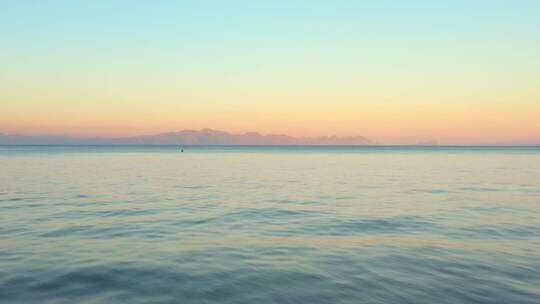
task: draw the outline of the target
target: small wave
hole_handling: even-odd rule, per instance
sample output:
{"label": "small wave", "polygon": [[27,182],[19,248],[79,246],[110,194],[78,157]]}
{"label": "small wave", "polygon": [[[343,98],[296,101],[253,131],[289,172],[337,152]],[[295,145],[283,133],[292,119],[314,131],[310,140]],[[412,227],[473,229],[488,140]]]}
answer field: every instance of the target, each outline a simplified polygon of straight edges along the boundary
{"label": "small wave", "polygon": [[535,238],[540,237],[540,227],[532,225],[527,225],[513,224],[511,225],[482,225],[465,227],[455,230],[451,230],[447,232],[449,235],[472,238],[485,239],[512,239]]}
{"label": "small wave", "polygon": [[208,189],[213,187],[209,185],[178,185],[173,187],[176,187],[174,188],[189,189]]}
{"label": "small wave", "polygon": [[345,236],[361,234],[395,233],[433,231],[440,229],[440,226],[432,222],[423,219],[419,217],[395,217],[391,218],[371,219],[368,218],[360,219],[349,219],[321,221],[314,222],[307,225],[303,232],[316,235],[328,235]]}
{"label": "small wave", "polygon": [[4,199],[0,199],[0,202],[8,202],[23,201],[26,199],[24,198],[20,198],[16,197],[18,198],[10,198]]}
{"label": "small wave", "polygon": [[501,189],[488,187],[460,187],[462,188],[457,188],[457,190],[469,192],[495,192],[502,191]]}
{"label": "small wave", "polygon": [[251,208],[247,209],[237,210],[223,215],[223,218],[227,219],[228,218],[232,219],[239,218],[241,219],[246,218],[258,219],[262,220],[277,219],[281,219],[297,217],[307,217],[320,216],[327,213],[323,211],[309,210],[295,210],[275,208]]}
{"label": "small wave", "polygon": [[410,190],[404,191],[404,193],[413,194],[418,193],[437,194],[446,194],[450,192],[449,190],[443,189],[414,189]]}
{"label": "small wave", "polygon": [[126,237],[143,239],[148,236],[152,238],[158,237],[164,233],[163,229],[158,230],[154,230],[147,226],[142,226],[135,223],[117,223],[119,224],[97,225],[75,225],[44,232],[41,233],[41,237],[54,238],[102,239],[106,240],[108,239]]}

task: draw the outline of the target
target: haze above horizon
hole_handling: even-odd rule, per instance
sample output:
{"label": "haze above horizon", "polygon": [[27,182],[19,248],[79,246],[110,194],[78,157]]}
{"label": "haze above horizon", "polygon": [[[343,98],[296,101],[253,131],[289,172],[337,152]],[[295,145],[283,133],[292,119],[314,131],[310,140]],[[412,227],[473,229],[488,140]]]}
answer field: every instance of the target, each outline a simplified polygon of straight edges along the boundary
{"label": "haze above horizon", "polygon": [[6,1],[0,2],[0,67],[0,134],[67,134],[78,137],[122,137],[169,132],[177,130],[210,128],[237,133],[256,131],[266,134],[286,134],[297,137],[340,136],[363,136],[376,142],[391,144],[411,144],[436,140],[441,144],[506,144],[537,145],[540,141],[540,2],[531,0],[503,1],[377,1],[365,2],[343,1],[151,1]]}

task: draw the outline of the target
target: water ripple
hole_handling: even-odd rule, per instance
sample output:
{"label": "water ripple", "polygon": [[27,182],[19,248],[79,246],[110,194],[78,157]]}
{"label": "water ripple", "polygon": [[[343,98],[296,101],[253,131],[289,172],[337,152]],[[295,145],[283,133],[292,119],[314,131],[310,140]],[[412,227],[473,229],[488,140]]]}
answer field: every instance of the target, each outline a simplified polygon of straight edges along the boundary
{"label": "water ripple", "polygon": [[430,150],[395,148],[297,148],[199,148],[180,155],[174,148],[106,147],[26,148],[0,149],[0,303],[332,303],[500,303],[537,304],[540,297],[540,173],[539,150],[493,148],[445,148]]}

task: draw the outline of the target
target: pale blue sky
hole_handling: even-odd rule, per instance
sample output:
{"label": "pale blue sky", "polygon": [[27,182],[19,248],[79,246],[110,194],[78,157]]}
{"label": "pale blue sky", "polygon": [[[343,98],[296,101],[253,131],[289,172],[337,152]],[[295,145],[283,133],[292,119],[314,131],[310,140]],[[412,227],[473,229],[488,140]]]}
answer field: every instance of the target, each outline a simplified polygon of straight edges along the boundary
{"label": "pale blue sky", "polygon": [[[140,111],[126,114],[131,118],[94,116],[94,121],[105,121],[104,128],[113,121],[133,130],[199,127],[228,128],[227,119],[246,122],[230,124],[232,130],[245,130],[287,132],[268,123],[249,121],[249,117],[259,118],[268,112],[291,125],[300,120],[309,134],[330,133],[348,134],[367,133],[366,128],[376,129],[387,122],[382,117],[369,123],[355,125],[347,113],[358,111],[376,118],[378,105],[388,108],[388,121],[397,121],[395,129],[400,129],[400,110],[415,116],[422,107],[432,116],[455,110],[453,119],[460,118],[467,105],[480,112],[492,107],[494,121],[487,121],[481,127],[488,131],[509,108],[518,107],[509,116],[525,117],[538,110],[540,57],[540,1],[338,1],[114,1],[0,0],[0,91],[5,115],[0,130],[23,130],[34,121],[34,127],[75,128],[77,119],[70,119],[76,112],[87,111],[88,115],[131,108]],[[196,111],[200,116],[185,124],[175,124],[172,118],[163,118],[163,125],[156,124],[157,111],[145,128],[143,113],[156,102],[167,112]],[[429,130],[428,117],[420,117],[416,125],[406,136],[414,138],[445,137],[456,140],[451,127]],[[350,120],[343,128],[329,129],[333,121],[322,122],[318,115],[309,113],[327,112],[334,105],[338,108],[334,114]],[[397,140],[398,134],[386,130],[372,132],[375,137]],[[529,129],[537,127],[531,117],[505,127],[516,129],[518,124],[525,124]],[[65,111],[49,115],[35,112],[38,107]],[[522,141],[540,134],[525,134],[507,134]],[[98,125],[90,119],[80,123],[90,129]],[[239,110],[223,117],[230,106]],[[459,104],[459,109],[451,108],[450,104]],[[409,119],[401,125],[415,124]]]}

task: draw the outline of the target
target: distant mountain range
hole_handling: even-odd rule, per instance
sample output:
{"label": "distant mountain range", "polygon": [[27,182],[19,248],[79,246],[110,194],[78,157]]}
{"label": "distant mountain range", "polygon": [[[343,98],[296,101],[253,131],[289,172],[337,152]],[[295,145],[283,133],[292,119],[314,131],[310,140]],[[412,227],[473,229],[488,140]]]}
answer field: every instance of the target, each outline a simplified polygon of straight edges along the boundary
{"label": "distant mountain range", "polygon": [[60,135],[18,135],[0,134],[0,145],[371,145],[376,143],[366,138],[361,136],[339,137],[335,136],[313,137],[296,137],[285,135],[274,135],[276,134],[263,135],[255,132],[251,132],[242,134],[232,134],[227,132],[209,129],[204,129],[200,130],[185,130],[177,132],[164,133],[153,135],[138,136],[117,138],[83,138]]}

